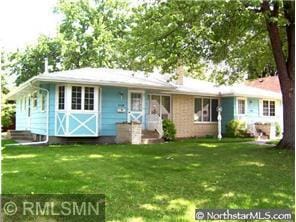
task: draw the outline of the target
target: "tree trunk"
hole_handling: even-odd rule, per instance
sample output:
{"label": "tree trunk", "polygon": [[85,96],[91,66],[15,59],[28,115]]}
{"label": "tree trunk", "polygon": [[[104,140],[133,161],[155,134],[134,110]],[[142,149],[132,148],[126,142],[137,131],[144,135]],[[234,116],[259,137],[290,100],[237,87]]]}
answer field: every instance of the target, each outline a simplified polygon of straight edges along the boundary
{"label": "tree trunk", "polygon": [[293,5],[288,5],[289,14],[286,14],[286,18],[288,19],[289,23],[286,28],[288,44],[288,50],[287,61],[286,61],[282,48],[280,36],[278,27],[276,22],[270,19],[270,14],[273,18],[278,16],[278,5],[275,3],[272,11],[270,11],[270,6],[268,1],[264,0],[262,6],[263,12],[270,12],[272,13],[265,15],[267,28],[271,42],[272,50],[274,57],[279,77],[282,94],[283,108],[283,112],[284,130],[283,137],[278,146],[282,148],[295,149],[295,80],[295,37],[294,10]]}

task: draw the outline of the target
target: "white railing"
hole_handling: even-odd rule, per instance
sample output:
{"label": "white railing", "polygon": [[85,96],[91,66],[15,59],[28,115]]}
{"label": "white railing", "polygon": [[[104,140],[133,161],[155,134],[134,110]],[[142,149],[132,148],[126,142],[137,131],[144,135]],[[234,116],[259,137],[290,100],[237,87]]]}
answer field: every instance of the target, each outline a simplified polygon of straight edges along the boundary
{"label": "white railing", "polygon": [[158,132],[159,136],[160,139],[163,135],[163,131],[162,120],[159,115],[155,114],[150,114],[148,115],[147,116],[147,129],[152,131],[156,130]]}

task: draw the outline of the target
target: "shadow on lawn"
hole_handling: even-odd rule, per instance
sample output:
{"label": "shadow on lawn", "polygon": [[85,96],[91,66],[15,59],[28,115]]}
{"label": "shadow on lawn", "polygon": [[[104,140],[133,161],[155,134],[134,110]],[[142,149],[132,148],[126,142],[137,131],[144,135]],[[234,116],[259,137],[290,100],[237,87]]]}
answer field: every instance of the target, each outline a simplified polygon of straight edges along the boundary
{"label": "shadow on lawn", "polygon": [[[43,147],[42,149],[18,147],[14,149],[5,149],[5,155],[11,158],[4,158],[4,191],[14,193],[32,192],[39,193],[106,193],[107,202],[106,206],[107,220],[172,221],[180,220],[189,221],[194,219],[194,208],[256,208],[294,208],[294,176],[291,168],[294,161],[286,152],[258,146],[252,144],[226,143],[220,144],[216,143],[211,146],[195,143],[180,142],[173,144],[138,146],[117,145],[109,146],[89,146]],[[12,158],[21,156],[37,155],[31,158]],[[16,185],[13,181],[18,181]]]}

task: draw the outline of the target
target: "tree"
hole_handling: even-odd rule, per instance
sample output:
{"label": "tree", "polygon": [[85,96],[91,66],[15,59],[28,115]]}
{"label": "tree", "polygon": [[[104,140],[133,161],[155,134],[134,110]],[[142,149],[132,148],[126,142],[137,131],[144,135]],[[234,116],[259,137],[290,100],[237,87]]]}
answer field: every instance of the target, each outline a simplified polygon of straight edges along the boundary
{"label": "tree", "polygon": [[221,64],[227,68],[214,73],[215,80],[224,83],[232,83],[248,75],[249,78],[253,78],[277,71],[280,81],[283,96],[284,114],[284,137],[278,146],[294,149],[295,142],[294,107],[294,71],[295,67],[294,60],[294,40],[294,13],[295,7],[294,1],[275,1],[271,0],[241,1],[181,1],[170,0],[166,1],[156,1],[151,4],[142,4],[135,10],[133,27],[128,37],[126,51],[130,59],[129,63],[131,68],[138,69],[143,66],[147,71],[159,66],[164,72],[173,72],[181,63],[191,71],[199,71],[201,66],[205,64],[206,60],[214,65]]}
{"label": "tree", "polygon": [[5,66],[9,70],[10,74],[17,74],[16,83],[18,85],[23,82],[24,82],[34,76],[44,72],[45,64],[44,66],[45,58],[49,59],[48,60],[48,64],[50,65],[50,71],[57,71],[62,69],[61,64],[62,60],[61,55],[61,40],[57,38],[51,38],[44,36],[40,36],[36,45],[26,47],[25,50],[12,53],[9,58],[9,64]]}
{"label": "tree", "polygon": [[[6,85],[7,82],[6,77],[7,79],[7,74],[0,66],[1,82],[1,129],[9,127],[13,124],[13,120],[15,112],[15,106],[7,101],[6,99],[6,95],[10,92],[9,91]],[[1,65],[6,63],[7,58],[3,51],[1,51],[0,60]]]}
{"label": "tree", "polygon": [[44,64],[45,58],[48,58],[48,62],[50,66],[50,71],[55,71],[72,69],[86,67],[120,67],[122,63],[121,61],[122,54],[119,46],[122,45],[123,37],[127,31],[129,19],[129,12],[126,2],[119,0],[106,0],[94,1],[82,0],[60,0],[55,10],[55,12],[60,14],[63,19],[59,26],[57,36],[53,38],[42,36],[38,39],[37,44],[25,47],[25,50],[19,50],[11,54],[10,59],[10,73],[19,75],[16,80],[17,85],[25,81],[34,76],[44,72]]}
{"label": "tree", "polygon": [[63,61],[63,65],[65,69],[70,69],[90,66],[91,67],[118,67],[120,55],[119,44],[124,34],[127,27],[128,17],[128,11],[127,4],[123,1],[101,0],[92,2],[87,0],[69,1],[61,0],[56,8],[56,12],[60,13],[64,18],[59,28],[59,35],[61,36],[63,49],[62,51]]}

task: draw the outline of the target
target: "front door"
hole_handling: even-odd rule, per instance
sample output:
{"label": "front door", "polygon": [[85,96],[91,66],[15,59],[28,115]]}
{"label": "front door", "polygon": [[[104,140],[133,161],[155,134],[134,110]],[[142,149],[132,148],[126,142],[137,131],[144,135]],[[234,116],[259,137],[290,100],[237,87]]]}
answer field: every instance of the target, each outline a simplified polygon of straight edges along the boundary
{"label": "front door", "polygon": [[31,125],[31,96],[28,97],[27,113],[27,129],[29,129],[30,131]]}
{"label": "front door", "polygon": [[[129,91],[128,97],[128,122],[135,122],[144,123],[144,92],[142,91]],[[143,123],[142,126],[143,127],[144,127]]]}

